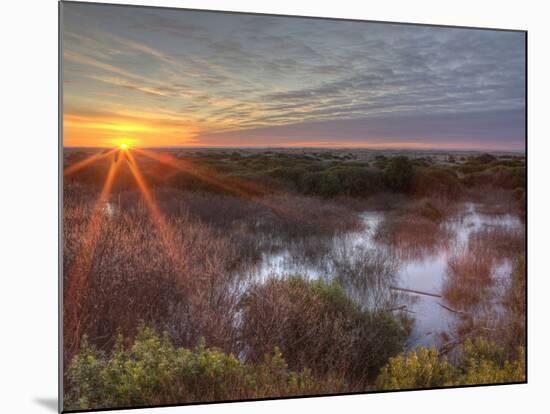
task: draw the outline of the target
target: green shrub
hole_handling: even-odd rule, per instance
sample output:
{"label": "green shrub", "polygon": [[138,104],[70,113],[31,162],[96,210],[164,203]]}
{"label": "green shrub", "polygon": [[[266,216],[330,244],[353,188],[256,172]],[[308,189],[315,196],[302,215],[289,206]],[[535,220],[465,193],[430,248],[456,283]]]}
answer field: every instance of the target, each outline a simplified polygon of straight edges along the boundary
{"label": "green shrub", "polygon": [[382,170],[383,169],[386,167],[388,160],[388,159],[385,155],[381,154],[374,156],[374,166],[377,168]]}
{"label": "green shrub", "polygon": [[414,170],[411,161],[406,156],[397,156],[399,157],[392,158],[387,165],[384,171],[384,176],[386,183],[390,189],[399,192],[408,192],[411,188],[413,181]]}
{"label": "green shrub", "polygon": [[457,199],[463,192],[463,186],[457,177],[456,172],[452,169],[439,166],[433,166],[426,168],[420,168],[415,171],[413,187],[416,194],[428,196],[432,195],[443,196],[450,199]]}
{"label": "green shrub", "polygon": [[294,186],[298,186],[304,175],[308,173],[308,170],[303,167],[297,166],[291,167],[277,167],[273,169],[268,172],[269,176],[280,180],[287,184]]}
{"label": "green shrub", "polygon": [[525,365],[525,355],[523,346],[518,348],[517,358],[511,361],[505,359],[503,349],[483,338],[465,341],[459,351],[459,356],[455,362],[451,363],[434,348],[430,349],[419,347],[415,350],[404,353],[390,359],[387,365],[382,368],[375,384],[376,389],[386,390],[409,389],[480,384],[489,384],[525,381],[526,376]]}
{"label": "green shrub", "polygon": [[506,166],[498,165],[494,167],[488,168],[480,166],[480,171],[466,173],[461,180],[465,185],[469,187],[486,185],[506,189],[526,188],[526,170],[525,166],[508,167]]}
{"label": "green shrub", "polygon": [[494,343],[490,342],[483,338],[479,337],[472,340],[467,340],[462,347],[462,351],[459,358],[458,365],[460,373],[455,381],[456,385],[481,384],[488,384],[514,382],[521,382],[526,380],[526,362],[524,348],[523,346],[518,347],[516,359],[510,361],[507,360],[504,348],[498,346]]}
{"label": "green shrub", "polygon": [[385,187],[382,174],[378,171],[357,163],[357,165],[346,164],[332,167],[327,170],[328,173],[337,177],[340,185],[338,193],[356,197],[366,197],[380,191],[385,189]]}
{"label": "green shrub", "polygon": [[341,186],[337,176],[326,172],[308,172],[301,177],[300,188],[305,194],[314,195],[318,195],[324,197],[331,197],[337,195],[341,190]]}
{"label": "green shrub", "polygon": [[85,342],[80,351],[74,358],[67,372],[66,383],[65,409],[94,409],[118,407],[158,405],[192,402],[242,399],[341,392],[347,389],[343,382],[334,377],[314,378],[308,368],[298,371],[291,371],[278,348],[265,355],[261,361],[254,365],[245,364],[231,354],[227,354],[216,348],[208,348],[202,345],[192,349],[174,347],[166,335],[160,337],[152,328],[141,327],[132,345],[125,348],[123,339],[120,335],[116,345],[108,355]]}
{"label": "green shrub", "polygon": [[375,389],[386,390],[411,389],[420,388],[428,388],[442,386],[449,386],[453,385],[453,379],[456,375],[456,368],[449,363],[443,358],[439,358],[438,351],[434,348],[428,349],[424,347],[420,347],[415,350],[397,356],[390,359],[387,365],[382,368],[375,384]]}
{"label": "green shrub", "polygon": [[491,154],[485,153],[478,156],[470,157],[469,162],[471,163],[484,164],[488,164],[496,160],[497,158]]}

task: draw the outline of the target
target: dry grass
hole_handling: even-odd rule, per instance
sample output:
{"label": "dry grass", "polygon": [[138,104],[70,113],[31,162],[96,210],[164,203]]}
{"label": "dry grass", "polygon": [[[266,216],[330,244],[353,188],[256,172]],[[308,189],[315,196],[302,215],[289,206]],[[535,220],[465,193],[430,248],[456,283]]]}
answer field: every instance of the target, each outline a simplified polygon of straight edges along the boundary
{"label": "dry grass", "polygon": [[[83,290],[79,325],[84,333],[88,334],[92,342],[103,348],[109,348],[112,344],[118,329],[130,337],[141,320],[170,333],[176,343],[187,346],[195,346],[202,336],[208,343],[229,351],[234,350],[236,341],[234,329],[235,309],[240,293],[246,284],[238,270],[243,261],[232,234],[223,236],[201,221],[193,220],[185,211],[173,212],[166,220],[172,234],[173,246],[179,260],[175,262],[169,253],[148,211],[142,203],[136,203],[133,208],[122,209],[113,217],[106,216],[94,250],[86,286],[81,286]],[[64,224],[64,276],[69,278],[76,256],[87,253],[82,251],[82,239],[87,226],[86,218],[90,217],[91,205],[87,200],[76,201],[66,197]]]}
{"label": "dry grass", "polygon": [[[78,350],[81,335],[86,333],[92,345],[111,353],[118,331],[131,343],[141,323],[167,333],[174,347],[194,348],[201,343],[238,356],[241,361],[256,367],[275,346],[280,347],[289,368],[298,371],[309,367],[318,378],[332,378],[346,389],[365,389],[386,360],[404,347],[409,321],[398,313],[390,314],[396,299],[388,288],[393,283],[398,261],[446,251],[450,256],[443,294],[449,305],[465,312],[459,321],[458,335],[476,333],[494,338],[523,337],[524,295],[525,287],[521,259],[515,259],[513,276],[504,296],[497,298],[493,270],[496,263],[518,257],[524,252],[524,231],[489,227],[472,234],[466,247],[451,245],[453,233],[444,223],[462,207],[457,196],[484,203],[480,211],[487,214],[517,214],[517,200],[511,205],[511,192],[483,186],[460,188],[460,194],[450,196],[429,191],[413,194],[380,191],[352,197],[346,192],[327,198],[297,193],[298,187],[265,188],[267,181],[261,181],[265,191],[250,194],[229,191],[214,184],[171,170],[152,161],[139,162],[170,237],[145,203],[129,171],[121,169],[107,205],[101,207],[100,231],[88,237],[93,208],[104,181],[108,163],[66,179],[64,191],[64,273],[66,289],[82,256],[91,257],[82,282],[64,293],[79,300],[66,302],[65,312],[77,315],[74,325],[66,326],[65,363]],[[251,278],[263,254],[287,251],[293,263],[318,268],[323,282],[310,282],[297,278],[279,277],[260,282]],[[381,210],[387,212],[374,237],[386,246],[376,251],[354,245],[344,234],[363,229],[358,211]],[[225,171],[225,182],[238,187],[240,171],[227,154],[205,155],[197,161],[214,165],[208,171]],[[232,156],[233,160],[254,169],[266,162],[265,158]],[[495,314],[493,305],[500,300],[505,311]],[[310,162],[293,157],[290,164]],[[72,163],[82,158],[78,154],[70,156]],[[266,395],[283,391],[267,388]],[[273,163],[290,162],[279,156]],[[184,158],[195,157],[186,152]]]}

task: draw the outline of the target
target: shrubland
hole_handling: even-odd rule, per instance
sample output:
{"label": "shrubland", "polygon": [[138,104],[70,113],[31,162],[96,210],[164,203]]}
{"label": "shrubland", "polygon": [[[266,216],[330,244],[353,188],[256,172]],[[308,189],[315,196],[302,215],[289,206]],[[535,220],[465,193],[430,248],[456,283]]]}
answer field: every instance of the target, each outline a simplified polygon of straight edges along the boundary
{"label": "shrubland", "polygon": [[[135,156],[158,211],[153,215],[128,168],[120,168],[107,204],[96,206],[109,164],[101,162],[64,179],[63,275],[66,296],[79,298],[77,307],[64,309],[77,315],[74,325],[66,326],[64,371],[67,409],[135,406],[375,390],[522,381],[525,377],[525,272],[524,229],[486,228],[471,234],[465,247],[453,246],[445,222],[450,217],[459,217],[465,201],[479,202],[485,214],[515,214],[525,218],[525,157],[460,154],[409,156],[393,152],[365,155],[343,151],[176,151],[171,157],[190,167],[185,172]],[[395,306],[393,293],[389,293],[398,260],[421,257],[443,246],[450,257],[441,298],[460,315],[452,337],[438,349],[409,349],[408,340],[413,318]],[[252,277],[264,254],[287,251],[319,265],[318,281],[297,275],[273,275],[265,281]],[[375,240],[388,248],[383,252],[360,249],[345,241],[345,233],[364,230],[358,212],[384,209],[384,218],[374,233]],[[510,258],[512,271],[508,284],[495,279],[491,269]],[[87,257],[82,283],[70,284],[80,257]],[[499,288],[503,293],[498,316],[485,313]],[[96,208],[100,208],[99,232],[90,232]],[[67,166],[84,158],[80,153],[66,155]]]}
{"label": "shrubland", "polygon": [[511,359],[506,358],[502,349],[496,344],[488,341],[481,337],[469,339],[460,347],[458,356],[453,359],[441,354],[435,347],[430,349],[423,347],[390,358],[388,364],[382,368],[376,382],[376,388],[382,390],[395,390],[442,387],[472,385],[522,382],[526,380],[526,363],[524,347],[518,347],[515,358]]}
{"label": "shrubland", "polygon": [[271,397],[334,393],[348,391],[347,385],[335,376],[314,377],[308,368],[297,371],[290,370],[280,351],[276,347],[264,355],[261,360],[254,364],[241,362],[234,354],[229,354],[218,348],[208,347],[203,342],[193,348],[175,347],[167,334],[160,335],[152,329],[141,326],[132,342],[128,345],[123,335],[118,335],[115,344],[110,352],[103,352],[84,340],[79,354],[75,356],[68,370],[66,377],[68,391],[65,396],[65,408],[69,410],[133,407],[215,401],[225,401]]}

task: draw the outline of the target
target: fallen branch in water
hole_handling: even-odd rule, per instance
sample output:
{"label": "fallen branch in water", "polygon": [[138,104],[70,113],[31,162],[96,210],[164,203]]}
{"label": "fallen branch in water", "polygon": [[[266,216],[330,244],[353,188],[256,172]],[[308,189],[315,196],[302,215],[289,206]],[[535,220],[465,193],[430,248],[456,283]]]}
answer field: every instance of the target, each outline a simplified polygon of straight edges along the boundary
{"label": "fallen branch in water", "polygon": [[391,308],[385,310],[386,312],[401,311],[406,310],[407,306],[406,305],[402,305],[397,307]]}
{"label": "fallen branch in water", "polygon": [[453,350],[456,346],[464,343],[468,338],[475,337],[478,333],[479,330],[497,331],[497,329],[486,327],[479,327],[459,337],[457,337],[447,342],[439,347],[439,355],[443,355]]}
{"label": "fallen branch in water", "polygon": [[428,296],[441,298],[442,296],[438,294],[410,289],[393,286],[389,286],[389,289],[393,290],[406,292],[409,293],[413,293],[415,294]]}
{"label": "fallen branch in water", "polygon": [[439,302],[438,301],[438,305],[439,305],[445,309],[451,312],[459,314],[465,314],[466,312],[460,310],[456,310],[445,305]]}
{"label": "fallen branch in water", "polygon": [[391,308],[384,310],[387,312],[400,311],[413,314],[416,314],[416,312],[408,309],[407,305],[404,305],[393,308]]}

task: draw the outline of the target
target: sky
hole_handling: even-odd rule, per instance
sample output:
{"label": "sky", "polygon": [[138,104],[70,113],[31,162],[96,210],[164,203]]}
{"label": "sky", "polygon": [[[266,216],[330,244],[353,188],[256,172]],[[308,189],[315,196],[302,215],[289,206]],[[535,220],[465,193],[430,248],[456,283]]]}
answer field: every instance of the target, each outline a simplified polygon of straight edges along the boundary
{"label": "sky", "polygon": [[76,3],[63,3],[63,114],[64,146],[108,147],[122,144],[146,147],[178,146],[301,147],[334,147],[525,150],[525,39],[523,33],[513,32],[236,14]]}

